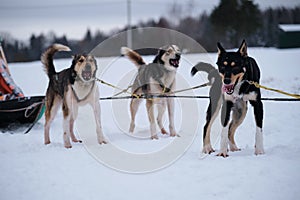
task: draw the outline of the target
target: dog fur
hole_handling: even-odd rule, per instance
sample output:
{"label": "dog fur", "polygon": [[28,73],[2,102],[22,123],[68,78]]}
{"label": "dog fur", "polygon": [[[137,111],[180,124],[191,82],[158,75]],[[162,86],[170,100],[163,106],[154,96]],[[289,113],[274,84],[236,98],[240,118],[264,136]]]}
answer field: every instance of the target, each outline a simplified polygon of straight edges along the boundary
{"label": "dog fur", "polygon": [[[253,107],[256,124],[255,149],[255,155],[264,154],[262,126],[263,124],[263,105],[261,99],[260,89],[249,83],[249,81],[254,81],[259,83],[260,77],[260,70],[255,60],[248,56],[246,43],[244,40],[237,52],[227,52],[218,42],[218,62],[217,60],[218,70],[211,65],[206,63],[199,63],[191,69],[191,74],[194,75],[199,71],[204,71],[208,73],[208,77],[212,85],[209,96],[210,98],[210,102],[207,110],[206,121],[203,132],[203,153],[211,154],[214,150],[211,145],[210,138],[211,127],[213,122],[218,114],[221,107],[221,121],[223,128],[221,134],[221,140],[220,151],[217,155],[219,156],[228,157],[228,144],[231,151],[238,151],[240,150],[235,143],[234,136],[236,130],[243,121],[247,112],[247,102],[249,101]],[[232,119],[230,123],[230,114]]]}
{"label": "dog fur", "polygon": [[45,71],[49,78],[49,82],[46,94],[46,107],[45,114],[44,137],[44,144],[50,144],[50,135],[49,137],[50,126],[60,106],[62,106],[63,116],[63,133],[64,145],[67,149],[72,147],[70,140],[70,136],[73,142],[82,142],[76,138],[73,131],[73,126],[78,114],[78,107],[87,104],[91,105],[94,111],[94,115],[96,123],[96,127],[97,137],[99,144],[106,143],[102,131],[100,116],[99,91],[95,79],[97,64],[93,56],[84,54],[74,56],[70,67],[59,72],[55,72],[55,67],[53,63],[53,57],[56,52],[61,51],[71,51],[69,47],[59,44],[53,44],[42,54],[41,59]]}
{"label": "dog fur", "polygon": [[[175,45],[163,46],[165,47],[160,48],[152,63],[146,64],[140,55],[136,52],[126,47],[121,47],[121,54],[127,57],[136,65],[138,69],[138,73],[134,81],[132,88],[132,93],[138,95],[153,95],[162,94],[167,95],[175,89],[176,75],[177,68],[179,67],[179,63],[181,55],[180,49]],[[157,119],[157,123],[160,129],[162,134],[168,134],[163,126],[162,119],[166,108],[168,108],[169,125],[170,137],[178,136],[175,130],[174,121],[174,98],[168,98],[150,99],[146,99],[146,104],[150,125],[151,139],[158,139],[156,129],[156,125],[154,117],[154,104],[159,106]],[[135,126],[135,119],[138,108],[142,100],[143,99],[133,98],[130,103],[131,121],[129,131],[131,133],[133,133]]]}

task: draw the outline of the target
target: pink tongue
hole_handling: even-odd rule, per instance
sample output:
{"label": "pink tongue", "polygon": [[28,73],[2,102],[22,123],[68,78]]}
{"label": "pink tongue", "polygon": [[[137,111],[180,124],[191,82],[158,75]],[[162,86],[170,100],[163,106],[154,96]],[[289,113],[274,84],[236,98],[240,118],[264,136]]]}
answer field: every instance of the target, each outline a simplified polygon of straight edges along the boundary
{"label": "pink tongue", "polygon": [[86,79],[90,79],[91,77],[91,72],[83,72],[83,77]]}
{"label": "pink tongue", "polygon": [[235,85],[231,84],[229,85],[224,85],[223,84],[222,89],[223,94],[224,92],[228,93],[232,93],[233,89],[233,86]]}

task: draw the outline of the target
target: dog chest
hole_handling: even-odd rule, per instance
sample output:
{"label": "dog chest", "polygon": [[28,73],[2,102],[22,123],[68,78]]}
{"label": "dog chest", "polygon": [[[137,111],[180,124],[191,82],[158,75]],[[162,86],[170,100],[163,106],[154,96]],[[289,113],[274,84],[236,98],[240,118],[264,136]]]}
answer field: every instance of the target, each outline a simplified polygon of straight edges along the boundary
{"label": "dog chest", "polygon": [[232,101],[234,103],[239,99],[244,100],[242,101],[256,100],[257,98],[257,93],[255,91],[251,91],[248,93],[244,93],[243,91],[239,91],[241,90],[241,87],[244,82],[244,81],[239,83],[235,86],[234,90],[235,91],[231,94],[224,93],[224,96],[225,100],[230,101]]}
{"label": "dog chest", "polygon": [[72,88],[73,93],[77,100],[77,101],[81,101],[86,99],[90,94],[93,90],[95,83],[96,82],[91,82],[87,84],[88,83],[81,83],[77,81],[75,81],[75,83],[71,86]]}

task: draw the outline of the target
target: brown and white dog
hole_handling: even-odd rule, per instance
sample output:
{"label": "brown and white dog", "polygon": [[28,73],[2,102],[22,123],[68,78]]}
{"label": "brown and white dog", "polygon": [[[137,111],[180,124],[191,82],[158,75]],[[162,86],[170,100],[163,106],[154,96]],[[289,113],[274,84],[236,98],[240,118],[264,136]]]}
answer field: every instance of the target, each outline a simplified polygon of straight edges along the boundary
{"label": "brown and white dog", "polygon": [[82,142],[76,138],[73,131],[73,126],[78,114],[78,107],[87,104],[91,105],[94,111],[94,115],[96,123],[96,127],[97,137],[99,144],[106,143],[102,131],[100,116],[99,91],[95,79],[97,64],[93,56],[84,54],[74,56],[70,67],[59,72],[56,72],[53,62],[53,57],[56,52],[61,51],[71,51],[69,47],[59,44],[53,44],[42,54],[41,58],[45,71],[49,78],[49,82],[46,94],[46,107],[45,114],[44,137],[44,143],[49,145],[50,141],[49,132],[50,126],[60,106],[62,106],[63,114],[63,133],[64,145],[67,149],[72,147],[70,140],[70,136],[73,142]]}
{"label": "brown and white dog", "polygon": [[[157,54],[152,63],[146,64],[140,55],[136,52],[126,47],[121,47],[121,54],[127,57],[136,65],[138,69],[138,73],[134,81],[132,88],[132,93],[138,95],[144,95],[148,96],[161,94],[168,95],[175,89],[175,81],[177,68],[179,67],[179,63],[181,55],[180,49],[175,45],[168,45],[170,46],[165,46],[159,49]],[[162,119],[167,106],[168,110],[170,136],[177,136],[175,129],[174,122],[174,99],[170,98],[161,98],[157,99],[147,99],[146,104],[150,125],[151,139],[158,139],[154,114],[154,104],[159,105],[158,113],[157,122],[162,134],[168,134],[163,126]],[[133,133],[135,126],[135,119],[137,111],[142,99],[133,98],[130,103],[131,121],[129,131],[131,133]]]}

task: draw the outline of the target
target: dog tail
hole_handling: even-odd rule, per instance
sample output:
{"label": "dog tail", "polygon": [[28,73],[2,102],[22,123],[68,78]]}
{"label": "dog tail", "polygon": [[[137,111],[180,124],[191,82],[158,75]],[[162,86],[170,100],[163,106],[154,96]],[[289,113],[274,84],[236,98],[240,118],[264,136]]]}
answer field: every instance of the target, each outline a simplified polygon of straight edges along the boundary
{"label": "dog tail", "polygon": [[131,60],[138,68],[142,65],[145,65],[146,64],[142,57],[141,56],[141,55],[131,49],[127,47],[121,47],[121,54],[129,58],[129,60]]}
{"label": "dog tail", "polygon": [[221,78],[217,69],[210,64],[208,63],[201,62],[197,64],[191,69],[191,75],[193,76],[199,71],[203,71],[207,73],[208,73],[208,80],[210,81],[210,85],[212,85],[217,79],[217,81],[221,81]]}
{"label": "dog tail", "polygon": [[56,73],[53,61],[53,57],[56,52],[61,51],[70,51],[72,50],[68,47],[64,45],[60,44],[53,44],[42,54],[41,59],[45,71],[49,77],[52,75],[56,74]]}

